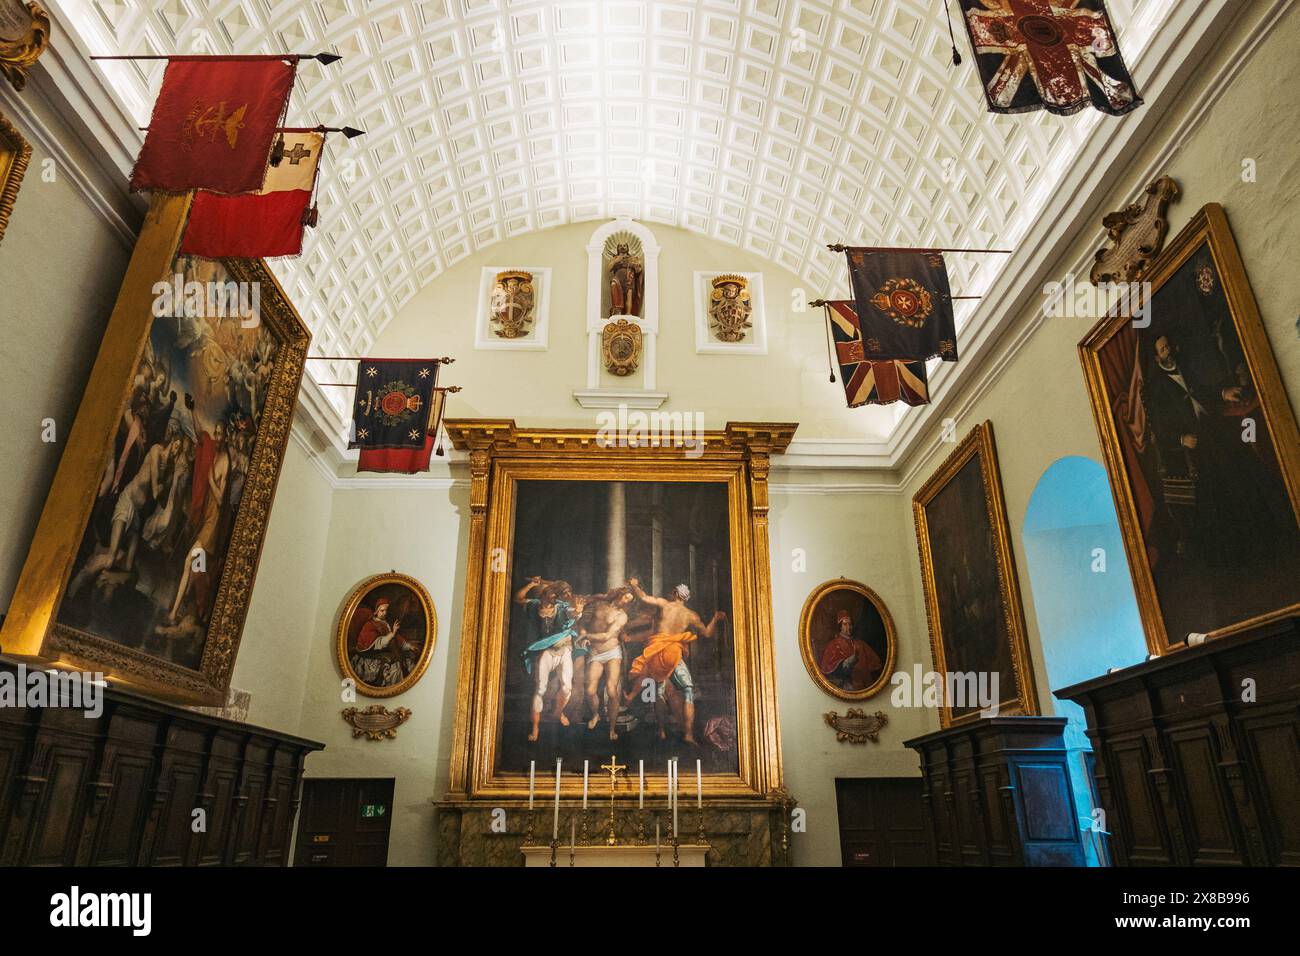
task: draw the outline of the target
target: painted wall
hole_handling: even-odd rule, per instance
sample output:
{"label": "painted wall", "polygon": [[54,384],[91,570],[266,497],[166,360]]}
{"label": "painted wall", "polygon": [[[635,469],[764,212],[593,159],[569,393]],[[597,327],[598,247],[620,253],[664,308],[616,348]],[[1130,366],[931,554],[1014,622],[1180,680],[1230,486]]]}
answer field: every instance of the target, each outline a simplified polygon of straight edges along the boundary
{"label": "painted wall", "polygon": [[310,654],[319,642],[315,625],[327,551],[333,495],[331,483],[296,437],[288,445],[268,526],[240,649],[231,681],[233,689],[250,692],[251,700],[248,721],[254,724],[297,734],[308,680]]}
{"label": "painted wall", "polygon": [[[461,609],[468,541],[468,483],[380,481],[375,488],[336,490],[320,580],[320,599],[312,627],[299,734],[326,743],[326,750],[308,760],[308,777],[394,777],[395,781],[389,865],[432,865],[434,861],[433,799],[446,793],[454,715]],[[412,575],[429,589],[438,619],[436,645],[426,674],[410,691],[381,701],[359,697],[357,707],[379,702],[388,708],[408,707],[413,715],[392,740],[355,739],[340,715],[345,706],[333,639],[343,604],[355,586],[369,576],[392,570]]]}
{"label": "painted wall", "polygon": [[[896,708],[891,703],[892,687],[888,686],[871,699],[850,704],[826,694],[814,684],[805,667],[799,648],[799,621],[806,598],[821,582],[842,576],[862,582],[877,592],[893,616],[899,642],[896,669],[910,671],[913,662],[929,660],[929,646],[924,613],[916,617],[906,553],[914,549],[912,530],[897,505],[896,494],[776,494],[772,496],[770,517],[771,563],[778,699],[785,785],[806,812],[806,831],[792,837],[792,858],[796,865],[840,866],[841,859],[835,784],[836,777],[918,777],[919,769],[916,753],[902,746],[903,741],[937,728],[933,715],[924,709]],[[889,722],[875,744],[838,743],[823,714],[833,710],[844,714],[850,706],[886,713]],[[802,549],[806,570],[798,572],[796,549]]]}

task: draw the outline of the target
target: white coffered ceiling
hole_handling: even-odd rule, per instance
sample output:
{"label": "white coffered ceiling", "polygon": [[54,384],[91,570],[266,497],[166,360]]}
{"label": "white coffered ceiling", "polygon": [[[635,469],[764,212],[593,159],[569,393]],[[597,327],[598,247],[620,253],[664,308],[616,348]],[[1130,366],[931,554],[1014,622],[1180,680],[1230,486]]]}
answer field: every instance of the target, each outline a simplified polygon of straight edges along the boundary
{"label": "white coffered ceiling", "polygon": [[[568,222],[625,214],[644,221],[677,225],[759,253],[804,278],[815,293],[843,291],[842,260],[823,248],[830,241],[964,246],[1014,245],[1041,211],[1072,155],[1099,122],[1091,111],[1064,119],[1041,113],[999,117],[988,114],[966,40],[956,22],[964,63],[953,68],[941,0],[700,0],[696,2],[443,0],[58,0],[87,50],[104,53],[335,51],[345,58],[332,66],[304,63],[292,98],[291,124],[358,125],[369,134],[349,144],[336,137],[321,183],[321,225],[301,259],[274,266],[326,353],[361,353],[416,290],[474,251],[515,235]],[[1173,7],[1172,0],[1108,0],[1130,65]],[[104,63],[107,80],[135,119],[145,124],[162,73],[160,62]],[[953,258],[954,287],[971,293],[987,289],[1004,262],[999,256]]]}

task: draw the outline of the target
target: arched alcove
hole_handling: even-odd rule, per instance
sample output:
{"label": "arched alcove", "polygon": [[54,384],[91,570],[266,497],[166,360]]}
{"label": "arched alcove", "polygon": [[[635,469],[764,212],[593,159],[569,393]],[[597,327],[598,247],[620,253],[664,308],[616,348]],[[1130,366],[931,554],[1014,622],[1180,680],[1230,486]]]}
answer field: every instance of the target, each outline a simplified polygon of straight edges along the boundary
{"label": "arched alcove", "polygon": [[[1057,460],[1042,474],[1030,498],[1023,527],[1024,547],[1044,660],[1051,688],[1060,688],[1106,673],[1110,668],[1130,666],[1145,659],[1146,646],[1107,477],[1101,465],[1085,457],[1073,456]],[[1070,701],[1055,700],[1056,713],[1068,719],[1065,736],[1081,827],[1085,825],[1095,803],[1091,778],[1091,751],[1083,709]],[[1090,865],[1098,865],[1097,841],[1087,841]]]}

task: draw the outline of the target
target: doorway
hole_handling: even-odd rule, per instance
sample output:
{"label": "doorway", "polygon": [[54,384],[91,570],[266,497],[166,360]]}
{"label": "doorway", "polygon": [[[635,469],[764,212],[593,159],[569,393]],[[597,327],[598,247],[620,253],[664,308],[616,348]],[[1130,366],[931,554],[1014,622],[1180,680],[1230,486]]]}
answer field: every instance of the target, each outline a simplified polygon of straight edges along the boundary
{"label": "doorway", "polygon": [[889,867],[934,865],[928,825],[922,799],[922,780],[918,778],[836,778],[836,790],[842,861],[844,867]]}
{"label": "doorway", "polygon": [[297,834],[295,865],[306,867],[335,867],[339,866],[386,867],[395,782],[392,778],[370,779],[345,778],[341,779],[308,779],[304,781],[303,797]]}

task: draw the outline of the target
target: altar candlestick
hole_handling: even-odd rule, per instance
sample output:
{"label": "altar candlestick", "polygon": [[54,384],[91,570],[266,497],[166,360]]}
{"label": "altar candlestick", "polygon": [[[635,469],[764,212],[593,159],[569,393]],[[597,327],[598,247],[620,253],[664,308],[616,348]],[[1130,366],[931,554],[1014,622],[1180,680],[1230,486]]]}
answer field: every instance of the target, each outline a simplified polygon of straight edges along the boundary
{"label": "altar candlestick", "polygon": [[589,761],[584,759],[583,784],[583,796],[582,809],[587,810],[588,794],[588,771]]}
{"label": "altar candlestick", "polygon": [[638,809],[643,811],[644,807],[644,759],[639,760],[639,800]]}
{"label": "altar candlestick", "polygon": [[673,772],[672,779],[672,799],[673,809],[672,835],[675,841],[678,835],[678,810],[679,788],[679,780],[678,775],[679,771],[677,758],[673,758],[672,763]]}
{"label": "altar candlestick", "polygon": [[534,808],[535,776],[535,760],[530,761],[529,784],[529,807],[530,813]]}
{"label": "altar candlestick", "polygon": [[562,758],[557,758],[556,764],[554,814],[553,821],[553,842],[558,841],[558,829],[559,807],[561,780],[561,768]]}
{"label": "altar candlestick", "polygon": [[697,809],[702,809],[702,781],[701,760],[697,758],[697,764],[696,768],[697,774]]}
{"label": "altar candlestick", "polygon": [[656,857],[659,857],[661,843],[660,828],[660,823],[656,816],[655,846],[656,850]]}
{"label": "altar candlestick", "polygon": [[576,815],[571,818],[571,857],[576,851]]}

